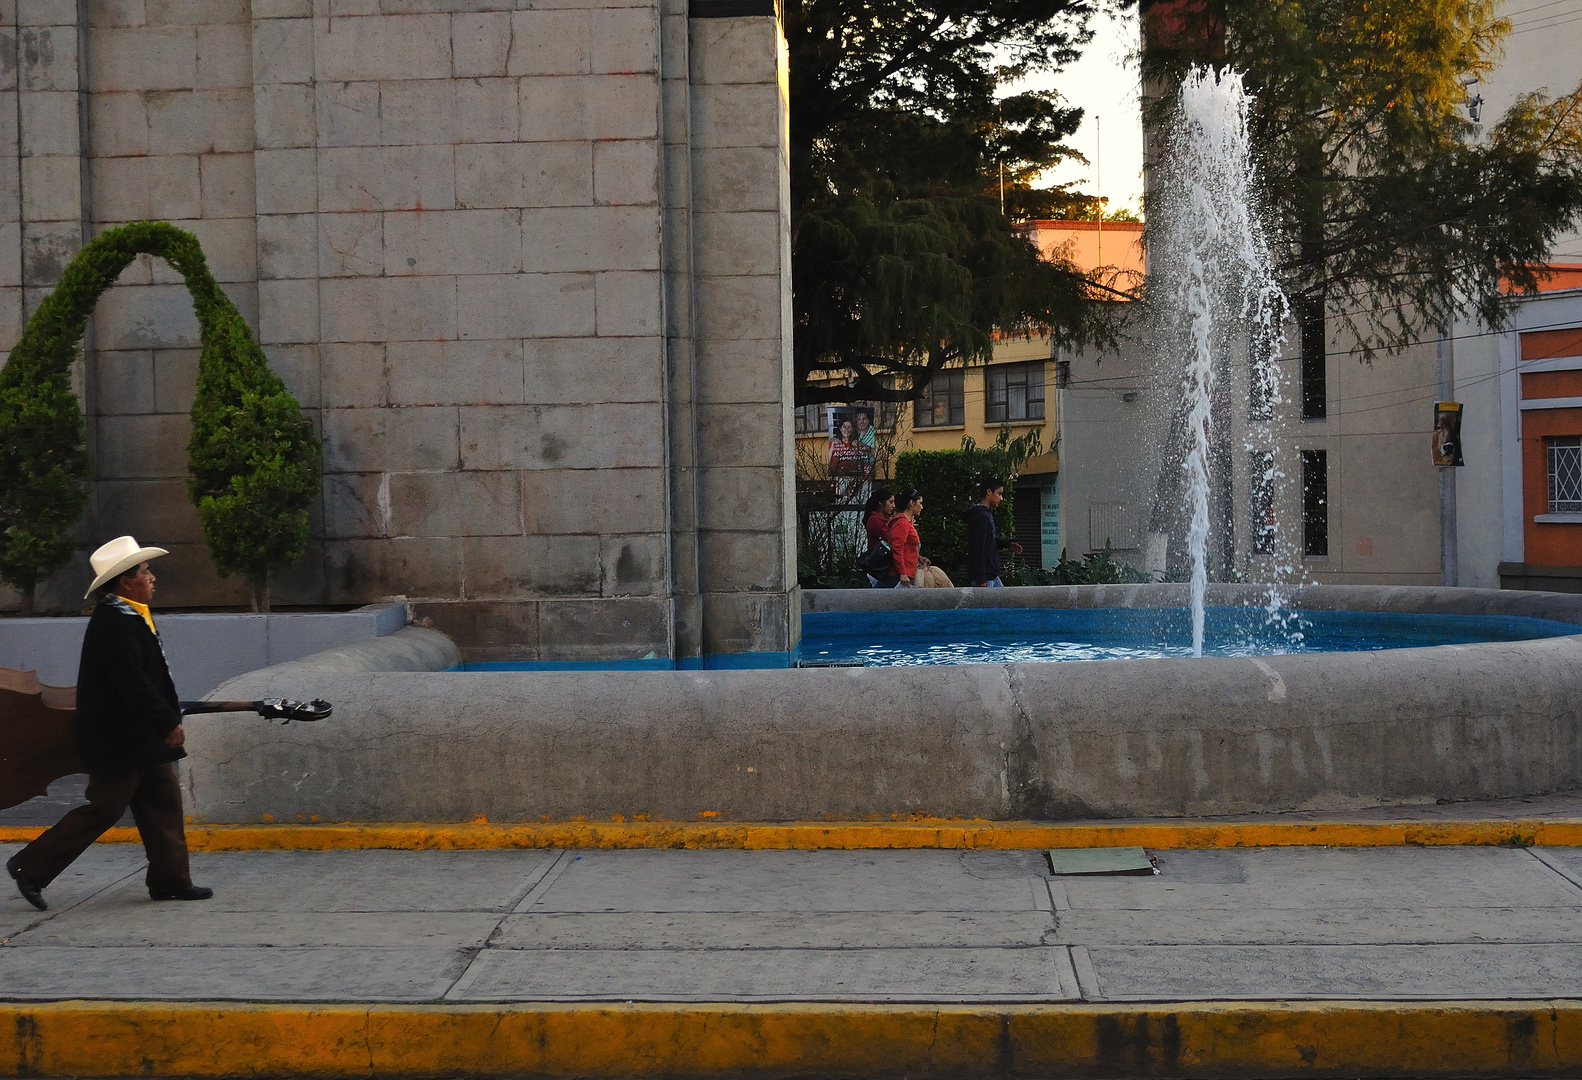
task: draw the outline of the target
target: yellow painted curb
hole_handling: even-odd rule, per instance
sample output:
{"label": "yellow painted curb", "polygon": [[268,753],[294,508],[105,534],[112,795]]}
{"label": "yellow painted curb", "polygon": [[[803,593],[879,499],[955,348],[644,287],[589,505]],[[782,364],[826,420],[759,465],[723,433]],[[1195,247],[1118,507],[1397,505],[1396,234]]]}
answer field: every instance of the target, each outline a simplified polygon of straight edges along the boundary
{"label": "yellow painted curb", "polygon": [[1004,1078],[1023,1077],[1409,1075],[1538,1076],[1582,1068],[1582,1002],[1578,1001],[1522,1002],[1338,1002],[1147,1005],[1058,1004],[1025,1006],[699,1005],[328,1006],[79,1002],[0,1006],[0,1028],[11,1033],[12,1051],[0,1055],[0,1076],[489,1076],[512,1075],[607,1077],[839,1076],[852,1078],[939,1075]]}
{"label": "yellow painted curb", "polygon": [[[1183,822],[1105,825],[929,819],[886,822],[697,823],[656,821],[434,824],[398,823],[213,826],[188,824],[188,846],[195,851],[332,850],[466,850],[556,848],[592,849],[643,848],[771,850],[948,849],[1037,849],[1057,847],[1140,846],[1157,850],[1284,846],[1582,846],[1582,818],[1540,820],[1364,821]],[[27,842],[43,831],[42,827],[0,827],[0,843]],[[114,843],[138,842],[135,828],[113,828],[101,839]]]}

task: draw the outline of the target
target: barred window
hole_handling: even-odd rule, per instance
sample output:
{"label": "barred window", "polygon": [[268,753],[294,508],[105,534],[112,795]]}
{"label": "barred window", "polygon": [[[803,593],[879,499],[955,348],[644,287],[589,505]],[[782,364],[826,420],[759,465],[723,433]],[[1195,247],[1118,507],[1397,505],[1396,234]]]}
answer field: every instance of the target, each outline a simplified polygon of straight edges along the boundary
{"label": "barred window", "polygon": [[1328,556],[1328,511],[1327,452],[1323,450],[1303,450],[1301,454],[1303,515],[1303,556],[1320,557]]}
{"label": "barred window", "polygon": [[1250,453],[1249,469],[1250,483],[1250,520],[1252,536],[1252,553],[1256,555],[1269,555],[1275,552],[1278,527],[1275,504],[1276,466],[1273,452],[1255,450]]}
{"label": "barred window", "polygon": [[935,372],[921,398],[914,403],[914,427],[921,428],[965,425],[964,394],[964,372],[958,369]]}
{"label": "barred window", "polygon": [[827,422],[824,404],[810,404],[794,408],[794,429],[796,434],[821,434],[827,431]]}
{"label": "barred window", "polygon": [[1582,436],[1571,436],[1546,439],[1547,460],[1548,508],[1550,513],[1582,513]]}
{"label": "barred window", "polygon": [[986,369],[985,423],[1002,423],[1010,421],[1043,420],[1045,416],[1044,362],[993,365]]}

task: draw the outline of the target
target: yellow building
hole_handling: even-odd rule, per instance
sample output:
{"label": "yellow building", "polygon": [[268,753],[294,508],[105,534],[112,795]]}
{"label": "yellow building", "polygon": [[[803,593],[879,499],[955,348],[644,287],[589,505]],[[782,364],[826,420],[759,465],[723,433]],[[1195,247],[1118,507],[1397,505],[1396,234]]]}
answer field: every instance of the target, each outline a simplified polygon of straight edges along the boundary
{"label": "yellow building", "polygon": [[[881,446],[876,474],[881,478],[893,475],[893,456],[911,450],[946,450],[959,448],[965,435],[981,446],[992,445],[1005,425],[1015,437],[1037,428],[1044,452],[1030,460],[1013,483],[1016,536],[1028,565],[1053,567],[1065,546],[1060,535],[1057,385],[1060,367],[1047,338],[1002,337],[988,365],[954,366],[937,373],[919,401],[898,404],[852,402],[854,407],[870,409]],[[1098,265],[1124,289],[1140,279],[1142,270],[1141,223],[1039,220],[1025,225],[1028,237],[1047,255],[1064,257],[1086,271]],[[809,405],[796,409],[795,428],[799,445],[798,460],[815,469],[827,460],[832,409],[839,417],[842,406]],[[1079,556],[1087,550],[1085,536],[1076,540],[1071,553]]]}

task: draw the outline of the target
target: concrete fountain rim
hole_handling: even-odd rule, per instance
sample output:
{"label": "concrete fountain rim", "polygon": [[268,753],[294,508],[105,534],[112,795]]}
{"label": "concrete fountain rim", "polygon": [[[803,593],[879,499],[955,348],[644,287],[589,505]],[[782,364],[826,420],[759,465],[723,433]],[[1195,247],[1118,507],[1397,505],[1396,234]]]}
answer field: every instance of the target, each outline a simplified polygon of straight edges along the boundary
{"label": "concrete fountain rim", "polygon": [[[1082,609],[1116,607],[1183,607],[1189,604],[1189,586],[1184,583],[1142,583],[1130,584],[939,589],[862,589],[802,590],[802,613],[975,609]],[[1582,635],[1582,594],[1437,586],[1385,585],[1312,585],[1292,586],[1286,594],[1286,606],[1300,610],[1315,610],[1529,617],[1579,625]],[[1209,585],[1206,600],[1212,606],[1263,606],[1267,601],[1267,585],[1222,583]]]}

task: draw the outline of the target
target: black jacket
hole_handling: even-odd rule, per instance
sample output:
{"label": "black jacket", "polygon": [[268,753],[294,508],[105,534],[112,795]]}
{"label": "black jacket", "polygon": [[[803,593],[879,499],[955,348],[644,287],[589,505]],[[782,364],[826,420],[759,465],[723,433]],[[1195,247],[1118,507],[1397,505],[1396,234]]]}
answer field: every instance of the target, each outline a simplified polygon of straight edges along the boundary
{"label": "black jacket", "polygon": [[1009,541],[998,538],[993,512],[982,502],[972,504],[967,513],[968,577],[967,585],[971,585],[991,581],[1001,576],[1002,566],[997,549],[1009,546]]}
{"label": "black jacket", "polygon": [[117,597],[101,600],[90,618],[84,638],[77,685],[74,731],[78,752],[89,772],[98,773],[171,762],[186,756],[184,749],[164,746],[163,738],[182,722],[178,699],[158,637],[136,611]]}

